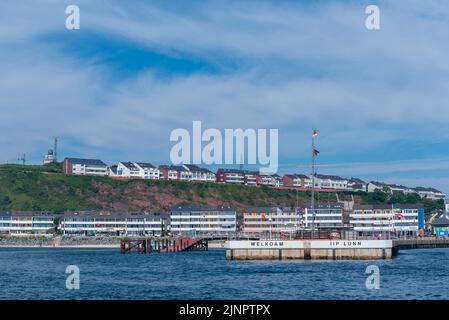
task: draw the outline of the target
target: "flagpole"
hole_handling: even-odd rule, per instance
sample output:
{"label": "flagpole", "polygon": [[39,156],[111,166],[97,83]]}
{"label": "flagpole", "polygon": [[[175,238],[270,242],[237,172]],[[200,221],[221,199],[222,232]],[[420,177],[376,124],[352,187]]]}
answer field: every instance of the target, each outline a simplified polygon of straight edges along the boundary
{"label": "flagpole", "polygon": [[314,237],[315,219],[315,211],[314,194],[315,182],[314,184],[315,178],[315,143],[314,141],[315,137],[314,130],[316,129],[312,129],[312,189],[311,200],[312,220],[312,238]]}

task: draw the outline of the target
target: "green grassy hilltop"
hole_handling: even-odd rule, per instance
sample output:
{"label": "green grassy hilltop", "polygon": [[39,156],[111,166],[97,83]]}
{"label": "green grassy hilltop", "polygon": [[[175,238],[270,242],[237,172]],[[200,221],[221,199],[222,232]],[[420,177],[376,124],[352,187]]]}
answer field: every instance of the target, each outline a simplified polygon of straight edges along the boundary
{"label": "green grassy hilltop", "polygon": [[[20,165],[6,164],[0,166],[0,210],[23,210],[50,211],[61,214],[64,210],[78,210],[101,209],[113,211],[122,210],[128,211],[147,210],[166,210],[173,205],[191,203],[206,205],[230,205],[239,209],[249,206],[290,206],[295,205],[304,206],[310,204],[310,191],[279,190],[271,188],[196,182],[136,180],[115,180],[108,177],[70,176],[62,174],[62,164],[40,165]],[[442,201],[423,200],[417,195],[408,195],[398,194],[388,195],[380,191],[375,193],[353,192],[339,192],[340,199],[349,199],[352,193],[356,203],[422,203],[427,213],[436,209],[442,209],[444,205]],[[317,193],[317,203],[336,202],[335,193]]]}

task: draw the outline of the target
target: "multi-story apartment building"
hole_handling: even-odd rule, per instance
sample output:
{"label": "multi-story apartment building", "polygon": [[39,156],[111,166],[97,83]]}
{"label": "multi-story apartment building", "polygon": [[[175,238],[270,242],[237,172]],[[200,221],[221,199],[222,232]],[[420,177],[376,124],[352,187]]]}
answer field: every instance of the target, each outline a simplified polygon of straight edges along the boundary
{"label": "multi-story apartment building", "polygon": [[69,158],[65,158],[63,164],[63,173],[70,175],[86,175],[107,176],[108,174],[108,167],[103,161],[96,159],[91,159]]}
{"label": "multi-story apartment building", "polygon": [[216,174],[207,169],[198,167],[199,166],[188,164],[185,165],[183,165],[183,168],[189,171],[192,175],[191,180],[194,181],[215,182],[216,178]]}
{"label": "multi-story apartment building", "polygon": [[262,180],[259,172],[247,170],[233,169],[218,169],[216,175],[216,182],[220,183],[233,184],[243,184],[252,186],[256,186],[262,184]]}
{"label": "multi-story apartment building", "polygon": [[343,178],[338,176],[332,175],[315,174],[314,182],[315,186],[315,188],[322,189],[328,189],[347,190],[348,188],[348,179]]}
{"label": "multi-story apartment building", "polygon": [[362,180],[361,179],[352,177],[352,178],[349,179],[348,184],[347,186],[349,190],[356,191],[361,191],[366,192],[367,190],[367,183]]}
{"label": "multi-story apartment building", "polygon": [[160,179],[160,173],[159,169],[154,166],[150,163],[139,162],[135,162],[134,164],[139,170],[139,174],[141,178],[146,179],[156,180]]}
{"label": "multi-story apartment building", "polygon": [[236,210],[230,207],[219,206],[215,207],[211,206],[199,206],[188,205],[184,206],[175,206],[170,209],[170,224],[169,229],[172,234],[193,234],[197,235],[214,234],[228,234],[236,231]]}
{"label": "multi-story apartment building", "polygon": [[259,174],[260,178],[260,184],[262,185],[276,187],[282,187],[283,185],[283,178],[276,174]]}
{"label": "multi-story apartment building", "polygon": [[424,228],[424,210],[415,205],[400,204],[402,205],[355,205],[351,214],[350,212],[350,223],[357,232],[362,235],[380,235],[386,233],[394,234],[398,236],[414,236],[418,235],[419,230]]}
{"label": "multi-story apartment building", "polygon": [[80,211],[76,212],[67,212],[61,217],[58,228],[64,235],[79,236],[99,236],[103,235],[116,236],[134,236],[161,235],[164,230],[164,221],[162,213],[145,213],[141,212],[113,213],[94,211]]}
{"label": "multi-story apartment building", "polygon": [[191,181],[193,177],[193,176],[192,172],[182,166],[169,165],[163,165],[159,166],[160,175],[161,179],[168,180],[176,180]]}
{"label": "multi-story apartment building", "polygon": [[34,236],[45,235],[51,230],[55,228],[55,216],[49,213],[43,212],[18,212],[15,211],[11,212],[0,212],[0,235],[27,236]]}
{"label": "multi-story apartment building", "polygon": [[446,194],[434,188],[424,187],[415,187],[417,188],[413,188],[409,191],[412,192],[416,193],[422,198],[424,198],[434,200],[443,200],[446,198]]}
{"label": "multi-story apartment building", "polygon": [[245,175],[243,170],[233,169],[218,169],[216,175],[216,182],[220,183],[235,184],[245,184]]}
{"label": "multi-story apartment building", "polygon": [[373,192],[376,190],[378,190],[390,192],[402,192],[406,193],[409,188],[405,186],[394,184],[389,184],[381,182],[375,181],[370,181],[367,186],[367,192]]}
{"label": "multi-story apartment building", "polygon": [[140,169],[135,163],[131,162],[119,162],[117,166],[116,172],[116,176],[118,177],[129,178],[143,178],[143,175],[141,175]]}
{"label": "multi-story apartment building", "polygon": [[246,185],[255,186],[262,184],[261,183],[261,179],[259,173],[260,172],[253,171],[243,170],[244,178],[244,182]]}
{"label": "multi-story apartment building", "polygon": [[283,176],[283,186],[286,187],[308,188],[311,188],[312,184],[312,180],[308,176],[301,174],[288,174]]}
{"label": "multi-story apartment building", "polygon": [[301,227],[301,216],[300,211],[296,208],[289,207],[285,208],[270,207],[266,208],[248,208],[243,211],[243,218],[242,231],[246,233],[255,234],[267,233],[271,232],[275,233],[284,232],[294,232]]}
{"label": "multi-story apartment building", "polygon": [[323,229],[342,228],[344,225],[344,211],[343,207],[339,204],[331,204],[327,205],[319,205],[314,208],[314,210],[310,207],[305,208],[303,212],[302,226],[307,229],[311,229],[312,227],[315,229]]}

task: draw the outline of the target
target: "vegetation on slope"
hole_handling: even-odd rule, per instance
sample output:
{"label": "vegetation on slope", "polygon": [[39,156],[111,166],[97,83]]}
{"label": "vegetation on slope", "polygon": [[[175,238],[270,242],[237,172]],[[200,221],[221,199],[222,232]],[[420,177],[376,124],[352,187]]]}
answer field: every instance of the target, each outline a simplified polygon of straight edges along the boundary
{"label": "vegetation on slope", "polygon": [[[190,203],[205,205],[230,205],[239,209],[250,206],[304,206],[310,204],[310,191],[279,190],[267,187],[255,187],[209,183],[175,181],[127,180],[115,180],[107,177],[73,176],[62,175],[60,163],[42,166],[0,165],[0,210],[23,210],[50,211],[61,214],[64,210],[81,210],[100,209],[114,211],[124,210],[129,211],[147,210],[152,211],[168,210],[169,206]],[[348,199],[353,193],[356,203],[423,203],[426,211],[443,208],[442,201],[421,200],[417,195],[394,194],[390,196],[380,191],[372,193],[356,192],[340,192],[340,199]],[[336,198],[334,193],[317,193],[317,203],[335,202]]]}

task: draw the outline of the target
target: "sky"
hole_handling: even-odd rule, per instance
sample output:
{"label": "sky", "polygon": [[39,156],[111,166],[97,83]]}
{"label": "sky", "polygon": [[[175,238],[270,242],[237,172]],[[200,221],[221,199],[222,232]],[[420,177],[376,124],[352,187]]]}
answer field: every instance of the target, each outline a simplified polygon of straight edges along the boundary
{"label": "sky", "polygon": [[[321,132],[316,141],[318,151],[317,172],[415,186],[432,186],[449,193],[449,22],[449,7],[445,0],[351,1],[124,1],[47,0],[27,1],[2,0],[0,4],[0,121],[0,162],[17,162],[18,154],[26,154],[27,163],[41,163],[55,136],[59,137],[58,157],[99,158],[111,165],[120,161],[145,161],[157,164],[168,163],[171,146],[170,132],[177,128],[191,129],[193,120],[201,120],[204,128],[274,128],[279,130],[279,173],[310,173],[310,132],[314,127]],[[80,30],[65,29],[66,5],[75,4],[80,7]],[[365,7],[374,3],[380,7],[380,30],[367,30]]]}

